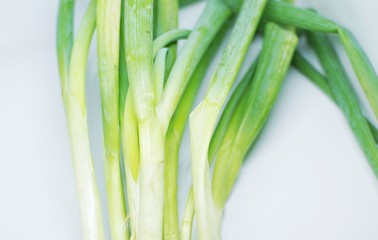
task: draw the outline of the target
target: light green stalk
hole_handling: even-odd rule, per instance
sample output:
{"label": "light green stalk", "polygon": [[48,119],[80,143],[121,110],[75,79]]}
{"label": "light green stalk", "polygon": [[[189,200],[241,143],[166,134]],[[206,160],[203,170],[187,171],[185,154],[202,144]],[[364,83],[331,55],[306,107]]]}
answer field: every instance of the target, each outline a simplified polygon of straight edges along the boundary
{"label": "light green stalk", "polygon": [[240,103],[240,101],[247,91],[248,87],[252,82],[255,72],[258,60],[256,60],[250,67],[240,83],[238,85],[227,104],[220,118],[213,135],[209,147],[209,154],[208,152],[209,163],[211,164],[215,157],[220,147],[226,133],[227,129],[232,117],[234,114],[237,107]]}
{"label": "light green stalk", "polygon": [[102,107],[103,130],[104,134],[105,162],[105,172],[110,228],[113,240],[128,239],[126,219],[126,212],[120,164],[120,146],[119,103],[119,58],[120,34],[121,0],[115,0],[107,1],[105,0],[98,0],[97,9],[97,39],[98,61]]}
{"label": "light green stalk", "polygon": [[215,206],[212,198],[210,176],[208,160],[208,149],[212,134],[219,114],[240,68],[242,62],[256,30],[267,0],[246,0],[243,4],[230,38],[228,42],[224,53],[212,80],[211,84],[204,100],[196,108],[191,114],[190,119],[191,152],[192,160],[192,170],[195,207],[197,215],[198,230],[200,239],[220,239],[220,224],[219,220],[221,212]]}
{"label": "light green stalk", "polygon": [[121,22],[120,53],[120,61],[119,71],[120,87],[119,91],[120,95],[120,101],[119,105],[120,109],[120,120],[122,144],[126,182],[126,186],[128,207],[128,221],[130,224],[130,240],[137,240],[137,230],[139,203],[139,187],[138,182],[139,160],[139,141],[138,136],[137,123],[132,103],[131,94],[128,94],[128,82],[126,62],[125,49],[124,17],[124,13],[121,16]]}
{"label": "light green stalk", "polygon": [[57,50],[58,63],[60,76],[61,84],[63,99],[67,88],[67,83],[69,80],[69,67],[70,63],[73,44],[73,39],[74,17],[74,0],[60,0],[59,11],[58,15],[57,28],[56,44]]}
{"label": "light green stalk", "polygon": [[124,9],[125,13],[126,45],[126,55],[128,76],[130,88],[130,92],[133,102],[135,114],[138,125],[139,143],[140,151],[139,182],[140,192],[139,201],[138,238],[142,240],[162,239],[163,214],[164,178],[164,152],[165,132],[160,120],[155,112],[155,97],[153,73],[153,0],[126,0]]}
{"label": "light green stalk", "polygon": [[228,6],[224,4],[222,0],[210,0],[207,5],[194,29],[191,33],[172,68],[171,72],[169,76],[164,90],[163,97],[160,103],[157,107],[157,113],[161,118],[165,129],[167,129],[169,122],[175,111],[181,97],[187,85],[190,78],[207,49],[221,27],[231,15],[231,11]]}
{"label": "light green stalk", "polygon": [[[155,0],[154,31],[155,38],[167,32],[178,28],[178,24],[179,6],[178,0]],[[165,74],[166,78],[167,78],[176,58],[177,46],[176,42],[172,42],[168,47],[169,49],[166,62],[165,69]]]}
{"label": "light green stalk", "polygon": [[167,48],[164,48],[160,49],[155,59],[154,66],[154,81],[155,87],[154,85],[155,102],[156,106],[159,103],[162,97],[164,87],[164,83],[166,70],[166,65],[168,60],[167,58],[169,53],[169,49]]}
{"label": "light green stalk", "polygon": [[[218,123],[211,140],[209,148],[208,161],[211,166],[214,159],[226,132],[227,127],[236,108],[236,107],[240,102],[241,97],[246,93],[248,85],[252,82],[253,77],[256,67],[256,60],[250,67],[240,83],[238,85],[227,104]],[[193,189],[192,186],[189,192],[185,209],[184,218],[182,223],[181,238],[183,240],[191,240],[192,224],[195,212],[194,199]]]}
{"label": "light green stalk", "polygon": [[58,31],[57,42],[59,66],[61,75],[63,99],[65,106],[71,146],[72,159],[79,201],[83,235],[83,239],[88,240],[100,240],[104,239],[104,231],[103,227],[101,207],[90,146],[87,120],[85,92],[86,68],[88,53],[93,34],[96,24],[96,1],[92,0],[90,4],[81,24],[73,45],[73,21],[74,5],[73,1],[61,1],[58,20]]}
{"label": "light green stalk", "polygon": [[268,23],[265,28],[263,48],[259,60],[254,79],[242,101],[238,106],[231,120],[218,153],[214,170],[212,188],[214,201],[219,208],[223,209],[237,177],[242,164],[248,151],[255,141],[269,116],[289,67],[298,39],[293,31],[285,30],[272,23]]}
{"label": "light green stalk", "polygon": [[191,188],[188,195],[186,204],[185,209],[184,216],[182,221],[181,236],[180,240],[191,240],[192,238],[192,230],[193,222],[195,211],[195,206],[194,199],[193,188]]}
{"label": "light green stalk", "polygon": [[139,147],[138,130],[136,117],[133,108],[133,104],[131,95],[129,91],[126,97],[126,101],[123,113],[123,122],[121,126],[122,132],[122,139],[125,168],[126,181],[127,191],[128,207],[128,211],[130,222],[130,226],[131,234],[130,239],[134,240],[138,239],[138,233],[139,191],[139,162],[140,158]]}
{"label": "light green stalk", "polygon": [[360,110],[358,99],[343,68],[334,48],[331,43],[324,34],[314,33],[309,33],[309,39],[311,44],[314,48],[319,59],[326,73],[326,76],[336,101],[341,109],[344,113],[351,127],[375,174],[378,176],[378,148],[375,141],[368,123]]}
{"label": "light green stalk", "polygon": [[[212,58],[218,48],[221,37],[219,37],[219,40],[215,40],[215,42],[208,50],[194,72],[174,114],[171,121],[166,135],[165,156],[165,176],[164,193],[165,191],[164,200],[164,239],[179,239],[180,237],[179,229],[178,210],[177,196],[178,184],[177,180],[179,155],[180,145],[187,121],[198,91],[200,87],[205,74],[208,68]],[[221,31],[221,35],[225,31]]]}
{"label": "light green stalk", "polygon": [[371,107],[374,112],[377,120],[378,118],[378,77],[371,63],[366,54],[361,47],[353,35],[349,31],[344,28],[339,27],[339,34],[345,50],[353,67],[356,74],[369,102]]}
{"label": "light green stalk", "polygon": [[172,30],[165,33],[156,38],[153,43],[153,56],[156,56],[158,52],[161,48],[165,47],[173,42],[174,42],[181,39],[185,39],[189,36],[191,32],[190,30],[176,29],[177,30]]}

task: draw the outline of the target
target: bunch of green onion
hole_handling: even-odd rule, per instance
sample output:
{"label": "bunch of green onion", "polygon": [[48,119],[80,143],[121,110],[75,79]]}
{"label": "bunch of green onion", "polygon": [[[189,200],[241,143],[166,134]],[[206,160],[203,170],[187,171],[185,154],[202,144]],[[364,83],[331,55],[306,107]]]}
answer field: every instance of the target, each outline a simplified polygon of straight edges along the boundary
{"label": "bunch of green onion", "polygon": [[[60,0],[57,33],[57,48],[63,100],[65,108],[72,152],[72,158],[81,213],[83,238],[87,240],[104,239],[104,222],[89,141],[85,85],[88,53],[95,29],[97,33],[98,72],[100,80],[104,144],[104,166],[111,238],[115,240],[136,239],[147,240],[170,239],[191,240],[193,219],[196,214],[199,240],[220,240],[223,211],[244,160],[266,123],[290,66],[296,68],[328,95],[343,111],[374,172],[378,177],[378,130],[362,113],[359,101],[328,34],[338,35],[374,113],[378,118],[378,77],[367,57],[352,34],[344,28],[311,10],[297,8],[291,1],[255,0],[208,0],[202,15],[192,30],[178,29],[179,8],[196,1],[159,0],[91,0],[78,30],[74,33],[74,0]],[[190,128],[190,146],[191,156],[192,187],[188,196],[183,221],[179,223],[177,194],[178,190],[178,169],[180,145],[186,125]],[[204,97],[197,107],[193,105],[203,79],[227,28],[232,28],[231,33]],[[237,85],[235,81],[256,34],[263,37],[263,46],[241,81]],[[314,50],[323,69],[319,70],[304,58],[297,46],[300,37],[306,38]],[[182,48],[176,48],[179,39],[185,40]],[[214,164],[214,172],[209,170]]]}

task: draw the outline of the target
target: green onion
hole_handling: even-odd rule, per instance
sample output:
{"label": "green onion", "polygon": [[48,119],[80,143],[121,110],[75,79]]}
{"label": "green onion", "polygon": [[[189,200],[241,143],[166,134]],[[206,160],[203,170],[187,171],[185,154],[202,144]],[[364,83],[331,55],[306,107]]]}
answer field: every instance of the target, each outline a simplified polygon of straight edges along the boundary
{"label": "green onion", "polygon": [[188,85],[183,94],[176,111],[171,120],[167,133],[165,151],[165,182],[164,189],[165,193],[164,202],[164,239],[181,239],[180,235],[178,217],[178,213],[177,192],[178,188],[177,181],[180,144],[183,136],[186,124],[194,102],[195,98],[200,87],[205,74],[211,62],[212,57],[215,55],[217,48],[220,44],[221,38],[224,34],[224,30],[222,30],[215,39],[215,43],[209,48],[198,65],[191,78]]}
{"label": "green onion", "polygon": [[195,109],[191,114],[190,119],[191,152],[192,162],[192,170],[194,195],[199,235],[201,239],[220,239],[220,226],[219,219],[220,211],[215,206],[212,198],[211,189],[208,159],[208,148],[211,138],[218,116],[235,79],[258,25],[261,16],[266,3],[266,0],[246,0],[243,5],[237,19],[224,53],[216,71],[213,76],[209,89],[204,100]]}
{"label": "green onion", "polygon": [[153,45],[153,54],[155,57],[160,49],[165,47],[171,43],[181,39],[184,39],[188,37],[191,32],[190,30],[171,30],[161,35],[154,40]]}
{"label": "green onion", "polygon": [[124,9],[125,15],[126,59],[130,91],[138,126],[140,156],[139,173],[139,194],[138,239],[147,240],[161,239],[162,235],[163,215],[163,202],[164,192],[163,188],[164,180],[164,150],[165,132],[160,120],[155,111],[155,94],[153,76],[153,0],[142,0],[138,1],[130,0],[126,0]]}
{"label": "green onion", "polygon": [[97,7],[97,35],[98,67],[99,71],[102,109],[103,128],[104,136],[105,158],[105,172],[109,217],[111,234],[113,240],[124,239],[128,239],[126,224],[126,210],[120,164],[120,141],[119,108],[119,71],[120,21],[121,13],[120,9],[121,5],[121,0],[108,1],[104,0],[98,0]]}
{"label": "green onion", "polygon": [[86,68],[88,53],[93,34],[96,24],[96,1],[91,1],[87,11],[83,19],[73,44],[73,27],[74,1],[61,1],[59,10],[57,43],[59,66],[61,77],[63,99],[65,107],[70,140],[71,146],[72,158],[80,209],[83,234],[83,239],[104,240],[104,233],[102,215],[99,195],[96,180],[89,140],[85,95]]}
{"label": "green onion", "polygon": [[213,193],[213,198],[218,208],[223,209],[226,201],[232,189],[240,168],[248,151],[261,131],[265,123],[269,116],[289,67],[295,49],[298,41],[297,37],[293,32],[283,29],[272,23],[268,23],[265,28],[263,48],[258,63],[253,82],[248,88],[247,92],[238,106],[232,118],[217,155],[214,171],[212,187]]}
{"label": "green onion", "polygon": [[162,100],[157,107],[157,112],[161,117],[167,129],[170,120],[175,111],[181,97],[188,83],[190,78],[206,51],[221,27],[230,16],[232,11],[220,0],[210,0],[195,27],[192,31],[188,39],[180,53],[174,65],[173,66],[167,81]]}
{"label": "green onion", "polygon": [[[218,151],[227,129],[227,127],[235,110],[236,107],[240,102],[241,97],[245,94],[247,87],[252,81],[256,67],[256,60],[250,67],[228,101],[223,112],[215,130],[210,143],[208,157],[209,165],[211,165]],[[192,231],[192,224],[194,216],[195,211],[194,200],[193,188],[191,186],[187,200],[185,210],[184,217],[182,225],[181,238],[183,240],[190,240]]]}
{"label": "green onion", "polygon": [[[226,202],[232,190],[243,162],[267,121],[291,64],[307,77],[338,105],[345,115],[374,172],[378,176],[378,129],[363,114],[357,97],[331,43],[324,34],[329,33],[338,35],[374,113],[378,118],[378,77],[367,56],[353,35],[343,27],[313,11],[295,7],[292,0],[273,1],[265,0],[209,0],[193,30],[178,29],[178,8],[200,0],[92,0],[74,40],[73,35],[74,17],[74,0],[60,0],[57,35],[57,51],[63,99],[65,108],[72,152],[72,158],[79,200],[84,239],[101,240],[105,238],[101,208],[89,140],[85,90],[87,56],[94,31],[97,26],[97,45],[104,141],[104,167],[111,239],[172,240],[191,240],[193,218],[196,212],[199,239],[212,240],[220,239],[222,217]],[[180,144],[189,119],[191,163],[193,184],[188,197],[181,230],[178,215],[178,171]],[[234,15],[233,28],[204,97],[198,106],[192,111],[194,101],[213,57],[225,37],[225,23]],[[257,29],[263,30],[263,45],[260,53],[230,97],[228,97]],[[308,33],[310,41],[325,71],[325,77],[296,50],[298,42],[297,31]],[[177,41],[186,39],[182,49],[177,53]],[[121,168],[121,150],[123,155],[124,177]],[[213,174],[210,173],[210,165],[215,162]]]}
{"label": "green onion", "polygon": [[[154,2],[155,6],[154,7],[154,33],[155,37],[159,36],[167,32],[175,29],[178,27],[178,23],[179,5],[178,0],[159,0]],[[165,66],[165,72],[164,74],[167,78],[176,58],[177,48],[177,44],[174,42],[168,46],[169,50],[167,54],[167,62]]]}
{"label": "green onion", "polygon": [[378,91],[378,77],[369,60],[365,52],[364,52],[355,38],[349,31],[327,19],[310,10],[303,10],[286,3],[274,1],[271,1],[267,6],[264,16],[265,19],[283,24],[292,26],[306,30],[317,32],[338,33],[351,63],[363,89],[370,104],[377,118],[378,118],[378,95],[376,94]]}
{"label": "green onion", "polygon": [[349,59],[360,82],[360,83],[373,110],[377,119],[378,119],[378,77],[376,73],[365,52],[364,52],[355,38],[349,31],[343,28],[339,28],[339,34],[343,44],[345,50],[349,57]]}
{"label": "green onion", "polygon": [[378,176],[378,148],[368,124],[360,109],[359,103],[356,95],[345,72],[331,43],[326,36],[318,33],[309,33],[309,39],[311,44],[314,48],[319,59],[326,73],[326,76],[336,101],[341,109],[344,113],[351,127],[375,174]]}
{"label": "green onion", "polygon": [[[314,67],[298,52],[296,52],[293,58],[293,59],[292,63],[295,68],[305,76],[312,82],[322,90],[328,97],[334,101],[335,101],[332,91],[328,83],[328,80]],[[375,140],[378,144],[378,131],[376,127],[367,119],[365,120],[367,120]]]}

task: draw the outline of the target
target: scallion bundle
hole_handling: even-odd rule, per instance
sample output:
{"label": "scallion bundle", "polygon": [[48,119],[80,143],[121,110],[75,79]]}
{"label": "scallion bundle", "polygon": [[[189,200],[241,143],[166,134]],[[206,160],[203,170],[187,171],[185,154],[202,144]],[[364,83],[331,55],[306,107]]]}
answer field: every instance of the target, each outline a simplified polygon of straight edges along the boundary
{"label": "scallion bundle", "polygon": [[[340,107],[349,123],[374,172],[378,177],[378,131],[374,124],[375,120],[369,120],[364,116],[355,92],[327,34],[338,35],[373,111],[378,118],[378,77],[371,63],[353,35],[345,28],[311,10],[298,8],[290,1],[248,0],[208,0],[200,18],[192,30],[178,29],[179,8],[196,1],[158,0],[91,0],[78,30],[74,35],[74,0],[60,0],[57,33],[57,50],[63,97],[71,145],[72,157],[81,212],[83,238],[87,240],[105,239],[102,213],[89,139],[85,92],[86,69],[89,47],[96,29],[97,37],[98,72],[100,83],[104,144],[104,169],[108,207],[111,239],[172,240],[178,239],[191,240],[193,219],[196,215],[200,240],[213,240],[220,239],[223,212],[244,161],[269,117],[283,83],[291,66],[297,69],[322,90]],[[180,147],[190,148],[193,185],[188,195],[184,217],[180,224],[177,195],[178,189],[178,168]],[[209,66],[225,35],[227,28],[231,28],[221,59],[212,75],[206,94],[197,106],[193,106]],[[257,34],[263,38],[263,46],[241,81],[236,81],[249,48]],[[324,74],[303,57],[297,43],[301,37],[307,38],[309,46],[313,48],[324,70]],[[186,125],[190,131],[190,146],[180,146]],[[182,48],[176,47],[179,40],[185,40]],[[214,163],[214,172],[209,170]]]}

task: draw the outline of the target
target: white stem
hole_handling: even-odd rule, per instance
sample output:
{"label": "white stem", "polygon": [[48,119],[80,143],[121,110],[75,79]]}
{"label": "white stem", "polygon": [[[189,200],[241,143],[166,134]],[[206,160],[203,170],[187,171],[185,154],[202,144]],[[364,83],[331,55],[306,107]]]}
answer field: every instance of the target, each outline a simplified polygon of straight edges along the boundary
{"label": "white stem", "polygon": [[163,211],[164,189],[164,154],[165,132],[161,126],[159,119],[154,115],[144,121],[140,122],[138,127],[139,131],[140,147],[140,201],[138,234],[140,240],[161,240],[162,238]]}
{"label": "white stem", "polygon": [[80,209],[83,234],[83,239],[88,240],[100,240],[104,239],[102,216],[100,201],[95,175],[93,162],[89,142],[86,111],[81,106],[75,97],[67,95],[66,100],[67,118],[71,147],[73,167],[75,176]]}
{"label": "white stem", "polygon": [[196,214],[197,214],[197,221],[199,236],[201,240],[211,239],[214,240],[220,239],[220,225],[219,220],[221,211],[217,209],[213,202],[209,166],[207,157],[208,155],[208,149],[212,135],[220,109],[220,105],[216,104],[205,99],[190,115],[190,127],[191,149],[193,184]]}
{"label": "white stem", "polygon": [[138,170],[139,166],[139,148],[138,129],[136,118],[133,110],[133,106],[131,94],[127,94],[126,99],[123,121],[121,124],[122,128],[122,138],[124,161],[126,180],[127,189],[128,209],[129,216],[131,229],[131,234],[130,239],[134,240],[138,239],[137,230],[138,228],[139,196]]}

